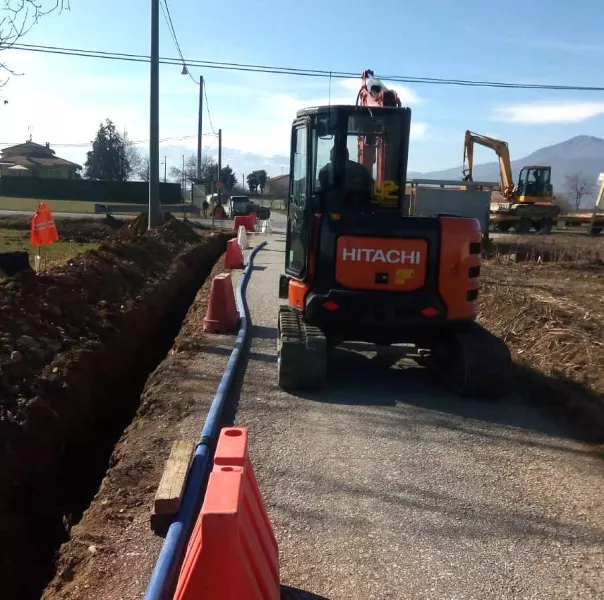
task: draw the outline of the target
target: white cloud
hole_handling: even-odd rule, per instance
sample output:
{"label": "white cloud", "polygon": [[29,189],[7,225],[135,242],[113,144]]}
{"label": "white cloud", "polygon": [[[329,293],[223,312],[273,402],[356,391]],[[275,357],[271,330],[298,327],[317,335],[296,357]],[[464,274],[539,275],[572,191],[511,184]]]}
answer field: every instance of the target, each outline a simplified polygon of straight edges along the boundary
{"label": "white cloud", "polygon": [[578,103],[537,103],[514,105],[496,108],[494,112],[496,120],[519,123],[536,124],[563,123],[571,123],[580,122],[604,113],[604,102],[580,102]]}
{"label": "white cloud", "polygon": [[420,141],[428,139],[429,136],[428,131],[428,124],[421,122],[412,122],[411,126],[410,137],[411,140]]}
{"label": "white cloud", "polygon": [[[304,108],[316,106],[353,104],[355,99],[340,92],[330,98],[328,95],[302,98],[282,93],[267,96],[259,102],[259,109],[253,112],[253,117],[249,119],[249,114],[245,115],[235,127],[231,119],[232,139],[231,146],[245,151],[261,153],[266,156],[271,156],[275,154],[288,154],[292,123],[298,111]],[[420,141],[428,138],[428,124],[423,122],[412,122],[410,136],[412,140]]]}
{"label": "white cloud", "polygon": [[[23,77],[14,77],[0,93],[1,142],[10,143],[24,141],[31,130],[34,142],[53,144],[58,155],[82,164],[85,160],[88,143],[94,138],[100,122],[110,117],[120,130],[126,128],[131,140],[146,140],[140,146],[142,153],[147,151],[149,132],[148,117],[148,71],[146,66],[120,65],[119,70],[100,61],[83,70],[80,59],[6,51],[4,55],[12,66],[25,73]],[[330,98],[328,81],[314,83],[288,78],[254,76],[247,77],[230,74],[228,78],[212,77],[207,83],[207,92],[214,129],[223,128],[223,147],[266,157],[289,154],[291,126],[297,111],[305,107],[332,104],[353,105],[362,79],[332,81]],[[162,67],[160,75],[160,138],[183,138],[165,143],[179,145],[183,153],[196,150],[198,87],[186,77],[181,76],[179,68]],[[428,125],[422,122],[412,122],[411,140],[423,140],[428,138]],[[405,105],[420,100],[411,89],[396,87]],[[216,147],[216,138],[204,137],[204,146]],[[204,109],[204,134],[212,132]],[[75,144],[85,145],[67,148],[56,144]],[[9,104],[2,105],[2,97],[9,99]],[[235,153],[232,157],[234,162],[241,162]],[[239,171],[237,164],[231,164]]]}

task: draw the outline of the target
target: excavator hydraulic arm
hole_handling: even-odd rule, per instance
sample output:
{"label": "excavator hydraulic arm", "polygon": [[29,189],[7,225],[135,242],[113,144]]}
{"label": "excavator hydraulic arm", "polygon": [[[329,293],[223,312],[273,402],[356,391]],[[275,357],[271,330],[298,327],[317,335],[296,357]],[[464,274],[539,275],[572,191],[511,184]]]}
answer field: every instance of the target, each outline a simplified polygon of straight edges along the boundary
{"label": "excavator hydraulic arm", "polygon": [[[357,96],[356,106],[402,107],[401,102],[396,91],[388,88],[375,76],[373,70],[367,69],[362,72],[362,84]],[[371,173],[375,172],[375,179],[378,186],[382,186],[384,179],[384,166],[388,159],[386,146],[383,139],[373,140],[366,136],[358,138],[358,158],[360,163]]]}
{"label": "excavator hydraulic arm", "polygon": [[498,156],[500,169],[500,190],[503,196],[510,202],[514,201],[515,192],[509,148],[507,142],[478,134],[467,130],[465,133],[463,165],[463,177],[464,181],[472,181],[473,161],[473,152],[475,143],[494,150]]}

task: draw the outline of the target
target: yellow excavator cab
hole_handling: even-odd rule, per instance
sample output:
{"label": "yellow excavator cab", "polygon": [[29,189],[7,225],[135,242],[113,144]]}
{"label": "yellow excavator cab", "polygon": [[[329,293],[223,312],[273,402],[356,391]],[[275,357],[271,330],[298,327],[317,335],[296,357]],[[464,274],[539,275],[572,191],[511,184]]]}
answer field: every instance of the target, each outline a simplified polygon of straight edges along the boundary
{"label": "yellow excavator cab", "polygon": [[521,169],[516,190],[516,195],[515,202],[522,204],[529,204],[549,202],[553,202],[553,187],[551,183],[551,166],[526,166]]}

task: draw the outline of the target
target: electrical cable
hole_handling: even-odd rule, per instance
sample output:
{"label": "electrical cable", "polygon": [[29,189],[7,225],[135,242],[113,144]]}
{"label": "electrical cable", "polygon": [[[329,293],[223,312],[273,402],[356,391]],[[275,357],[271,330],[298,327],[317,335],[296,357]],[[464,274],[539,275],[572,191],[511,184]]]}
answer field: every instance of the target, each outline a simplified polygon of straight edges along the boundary
{"label": "electrical cable", "polygon": [[204,81],[204,89],[203,89],[205,100],[205,105],[207,114],[211,129],[212,129],[213,135],[217,135],[212,122],[211,118],[207,96],[207,85],[205,85],[205,79]]}
{"label": "electrical cable", "polygon": [[[163,14],[169,29],[177,51],[182,61],[183,68],[194,83],[199,86],[200,84],[191,74],[188,68],[179,44],[177,35],[173,23],[169,7],[167,0],[161,0],[161,3]],[[211,117],[207,95],[207,85],[204,85],[203,93],[205,98],[205,104],[210,126],[214,135],[216,134]]]}
{"label": "electrical cable", "polygon": [[[379,79],[400,83],[413,83],[439,85],[452,85],[466,87],[475,87],[546,90],[555,91],[583,91],[604,92],[604,87],[580,85],[542,84],[519,83],[496,81],[424,77],[393,75],[382,75]],[[188,65],[206,68],[244,72],[258,72],[262,73],[312,77],[346,79],[358,77],[358,73],[284,67],[239,63],[195,60],[186,61]],[[134,62],[150,62],[150,56],[141,54],[132,54],[29,44],[16,44],[12,45],[0,44],[0,48],[60,55],[78,56],[83,57]],[[180,59],[169,57],[160,57],[160,64],[182,65],[184,60],[181,55]]]}
{"label": "electrical cable", "polygon": [[186,73],[197,86],[200,83],[191,75],[187,66],[187,62],[184,58],[173,23],[169,7],[167,0],[162,0],[162,10],[176,48],[179,55],[182,60],[182,64],[184,69]]}
{"label": "electrical cable", "polygon": [[[71,148],[88,147],[92,145],[92,142],[76,142],[58,143],[48,142],[52,147],[63,148]],[[179,136],[163,138],[158,141],[161,143],[176,141],[183,141],[189,139],[197,138],[197,135],[187,135],[183,136]],[[4,142],[0,141],[0,147],[8,147],[22,144],[24,142]],[[132,142],[133,145],[149,144],[149,140],[137,140]],[[203,137],[209,136],[216,137],[216,134],[210,133],[204,133]]]}

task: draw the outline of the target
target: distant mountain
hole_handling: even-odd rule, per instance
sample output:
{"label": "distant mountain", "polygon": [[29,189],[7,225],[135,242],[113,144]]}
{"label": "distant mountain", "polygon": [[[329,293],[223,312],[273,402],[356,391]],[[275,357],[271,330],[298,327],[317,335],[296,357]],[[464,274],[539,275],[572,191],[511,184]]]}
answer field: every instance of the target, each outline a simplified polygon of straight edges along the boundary
{"label": "distant mountain", "polygon": [[[580,171],[595,182],[600,172],[604,172],[604,139],[585,135],[580,135],[563,142],[540,149],[525,157],[512,162],[514,181],[516,181],[520,170],[523,166],[534,165],[552,166],[552,181],[555,193],[564,193],[565,175],[569,175]],[[499,166],[497,162],[490,162],[473,166],[473,178],[477,181],[499,181]],[[409,177],[439,179],[461,180],[462,166],[454,168],[418,174],[418,173],[409,174]]]}

